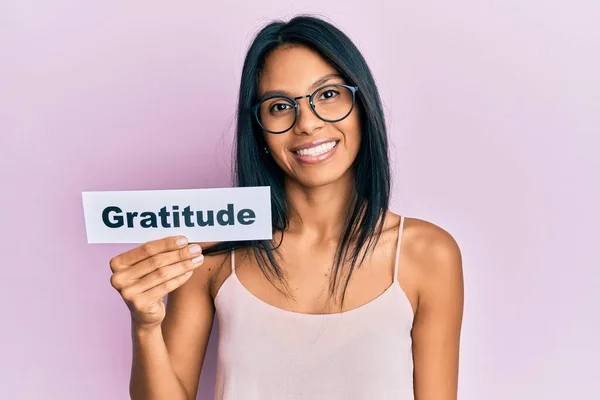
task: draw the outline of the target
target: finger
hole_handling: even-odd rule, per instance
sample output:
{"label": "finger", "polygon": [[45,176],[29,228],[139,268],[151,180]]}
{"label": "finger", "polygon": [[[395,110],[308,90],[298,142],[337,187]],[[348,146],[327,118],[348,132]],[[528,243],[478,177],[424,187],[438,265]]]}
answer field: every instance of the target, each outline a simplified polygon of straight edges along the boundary
{"label": "finger", "polygon": [[197,257],[202,254],[202,248],[198,245],[195,244],[178,250],[157,254],[146,259],[121,272],[123,281],[127,281],[138,280],[163,268],[179,262],[191,259]]}
{"label": "finger", "polygon": [[179,249],[188,245],[188,239],[184,236],[172,236],[165,238],[159,239],[147,242],[126,252],[121,254],[110,261],[110,266],[112,271],[115,272],[121,271],[146,259],[158,254],[165,252]]}
{"label": "finger", "polygon": [[142,301],[155,301],[161,299],[169,293],[173,291],[181,286],[186,282],[187,282],[192,275],[194,271],[193,270],[189,270],[183,274],[174,277],[157,285],[152,287],[144,292],[138,295]]}
{"label": "finger", "polygon": [[131,294],[134,295],[147,291],[187,272],[196,268],[202,264],[204,260],[204,256],[201,253],[192,259],[189,259],[177,262],[173,264],[161,267],[146,275],[141,278],[136,280],[129,286],[125,290]]}
{"label": "finger", "polygon": [[[114,273],[111,277],[111,285],[123,295],[123,291],[136,284],[136,282],[150,274],[150,280],[158,278],[168,278],[173,276],[171,269],[165,270],[164,268],[177,263],[197,257],[201,255],[202,249],[199,245],[192,245],[182,249],[154,255],[128,268]],[[133,291],[127,290],[128,294],[136,294],[142,291],[138,289]]]}

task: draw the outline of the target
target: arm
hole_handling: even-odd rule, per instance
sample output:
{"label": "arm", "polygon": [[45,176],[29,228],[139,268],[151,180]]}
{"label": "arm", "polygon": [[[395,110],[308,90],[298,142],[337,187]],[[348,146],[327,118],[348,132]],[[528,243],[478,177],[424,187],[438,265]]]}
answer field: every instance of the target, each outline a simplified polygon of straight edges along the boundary
{"label": "arm", "polygon": [[174,370],[185,388],[190,400],[195,399],[197,392],[201,370],[203,365],[207,346],[213,323],[214,311],[214,305],[211,293],[211,282],[215,273],[223,263],[224,256],[211,256],[207,255],[201,269],[196,271],[190,280],[190,285],[186,285],[169,294],[166,317],[163,323],[163,329],[166,346],[169,352]]}
{"label": "arm", "polygon": [[132,326],[133,352],[133,359],[130,384],[130,395],[132,400],[143,399],[161,399],[188,400],[190,397],[175,372],[171,363],[170,357],[163,337],[163,333],[160,327],[148,331]]}
{"label": "arm", "polygon": [[221,257],[212,257],[206,256],[203,264],[196,269],[186,284],[169,293],[166,308],[166,315],[161,325],[149,330],[139,329],[133,326],[133,346],[134,353],[130,386],[131,399],[154,399],[184,400],[195,399],[199,377],[213,321],[214,311],[210,290],[211,272],[216,270],[215,265]]}
{"label": "arm", "polygon": [[462,262],[460,250],[451,235],[435,225],[425,224],[418,236],[420,254],[414,258],[419,266],[418,305],[413,328],[414,387],[416,400],[456,400],[458,387],[459,346],[463,311],[463,285]]}

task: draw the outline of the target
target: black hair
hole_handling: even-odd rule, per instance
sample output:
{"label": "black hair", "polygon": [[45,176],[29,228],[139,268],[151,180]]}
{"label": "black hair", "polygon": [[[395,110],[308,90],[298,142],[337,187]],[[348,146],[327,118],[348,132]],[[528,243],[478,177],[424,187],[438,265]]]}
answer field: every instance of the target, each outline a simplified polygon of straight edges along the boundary
{"label": "black hair", "polygon": [[[315,51],[334,67],[348,84],[359,86],[357,94],[357,107],[360,111],[361,145],[352,167],[354,171],[354,189],[349,202],[349,209],[334,261],[330,281],[330,295],[336,295],[343,279],[341,298],[342,305],[352,272],[362,264],[366,255],[373,250],[381,234],[389,204],[391,178],[389,163],[387,131],[380,96],[371,72],[363,56],[347,35],[333,25],[319,18],[301,15],[287,21],[274,21],[262,28],[254,39],[246,55],[242,71],[237,112],[234,176],[236,186],[270,186],[271,190],[273,231],[284,233],[289,224],[289,213],[284,186],[284,174],[271,157],[264,154],[265,144],[263,134],[250,110],[258,98],[258,80],[266,58],[274,50],[285,45],[304,45]],[[279,283],[287,289],[284,274],[275,256],[279,245],[273,240],[261,241],[223,242],[205,250],[204,254],[219,253],[241,248],[252,248],[260,269],[267,279],[274,284]]]}

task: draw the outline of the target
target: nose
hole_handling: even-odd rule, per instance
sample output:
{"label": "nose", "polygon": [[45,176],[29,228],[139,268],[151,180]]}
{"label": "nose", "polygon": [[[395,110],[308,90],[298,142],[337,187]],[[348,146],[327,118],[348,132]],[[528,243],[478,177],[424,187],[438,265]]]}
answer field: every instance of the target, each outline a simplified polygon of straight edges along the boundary
{"label": "nose", "polygon": [[325,122],[316,116],[311,107],[310,104],[309,96],[304,96],[296,99],[298,102],[299,107],[297,120],[295,126],[294,124],[293,132],[298,135],[311,135],[315,133],[318,129],[322,128]]}

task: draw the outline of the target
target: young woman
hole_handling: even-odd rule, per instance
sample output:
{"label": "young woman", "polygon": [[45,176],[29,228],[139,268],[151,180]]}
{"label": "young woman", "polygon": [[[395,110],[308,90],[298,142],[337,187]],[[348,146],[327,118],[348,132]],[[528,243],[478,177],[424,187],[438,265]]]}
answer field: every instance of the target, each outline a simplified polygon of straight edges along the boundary
{"label": "young woman", "polygon": [[[428,222],[395,214],[388,210],[390,187],[387,133],[378,91],[366,62],[348,37],[325,21],[305,16],[269,24],[257,35],[246,56],[241,80],[236,138],[236,184],[240,186],[271,186],[274,240],[268,241],[191,244],[183,237],[171,237],[147,243],[111,259],[112,283],[131,310],[134,353],[130,389],[132,399],[194,399],[215,311],[220,325],[215,399],[280,399],[451,400],[457,398],[459,344],[463,303],[462,259],[457,244],[446,231]],[[162,300],[168,294],[167,306]]]}

